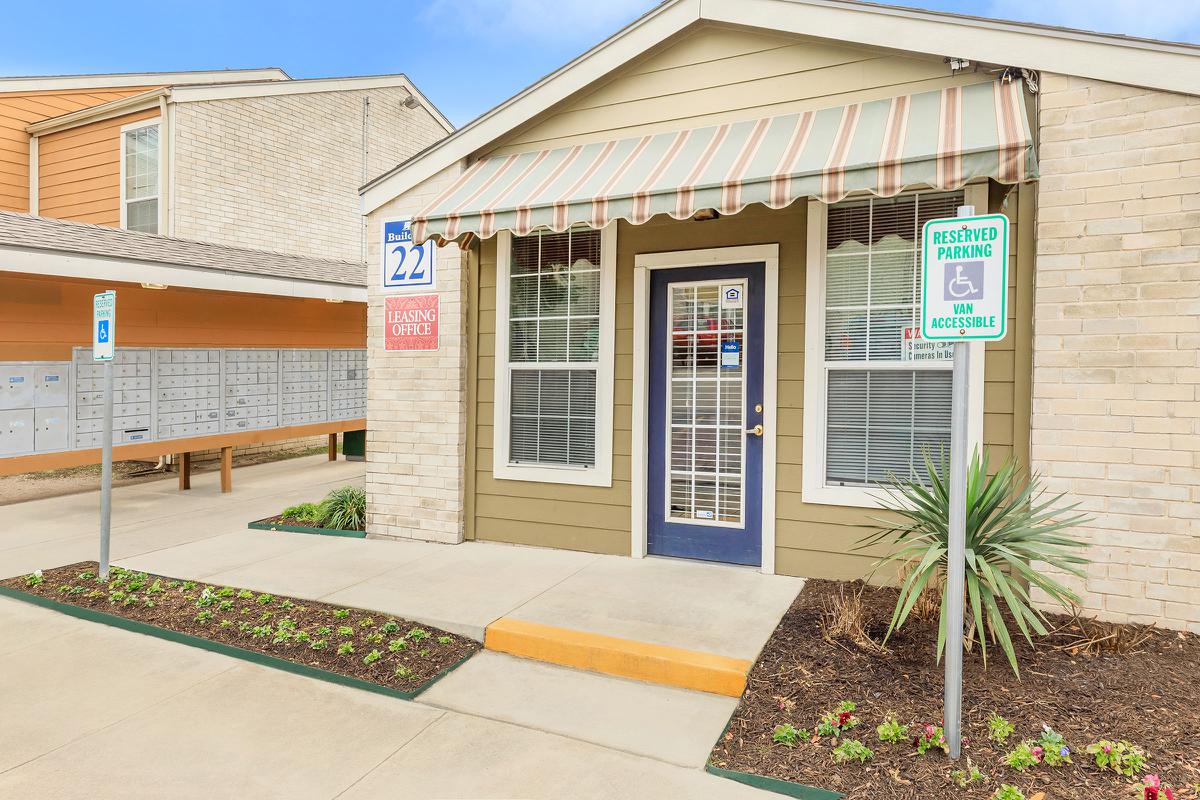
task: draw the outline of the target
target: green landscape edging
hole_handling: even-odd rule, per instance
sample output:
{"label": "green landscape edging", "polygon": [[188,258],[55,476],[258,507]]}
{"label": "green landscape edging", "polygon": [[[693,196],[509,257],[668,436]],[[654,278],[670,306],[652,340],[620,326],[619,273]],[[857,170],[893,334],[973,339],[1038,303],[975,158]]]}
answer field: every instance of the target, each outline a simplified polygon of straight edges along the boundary
{"label": "green landscape edging", "polygon": [[711,764],[706,764],[705,771],[717,776],[735,781],[756,788],[774,792],[799,800],[838,800],[845,795],[832,791],[775,778],[716,767]]}
{"label": "green landscape edging", "polygon": [[350,687],[404,700],[412,700],[431,687],[474,655],[472,652],[440,671],[429,680],[414,690],[404,691],[266,654],[176,631],[93,609],[61,602],[0,585],[0,596],[8,597],[91,622],[95,622],[240,659],[252,663],[331,683]]}
{"label": "green landscape edging", "polygon": [[[717,767],[710,762],[705,762],[705,771],[716,776],[735,781],[756,788],[777,793],[798,800],[839,800],[846,795],[837,792],[781,779]],[[724,739],[733,721],[733,716],[736,712],[736,706],[715,744],[720,744]]]}
{"label": "green landscape edging", "polygon": [[257,530],[280,531],[329,536],[363,539],[367,536],[366,531],[355,531],[281,524],[268,522],[264,519],[248,522],[248,528]]}

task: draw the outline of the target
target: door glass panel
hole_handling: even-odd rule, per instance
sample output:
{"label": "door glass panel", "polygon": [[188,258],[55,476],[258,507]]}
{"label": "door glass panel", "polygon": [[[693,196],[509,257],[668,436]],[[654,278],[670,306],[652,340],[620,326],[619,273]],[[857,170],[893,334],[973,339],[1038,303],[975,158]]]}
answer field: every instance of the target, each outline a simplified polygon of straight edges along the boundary
{"label": "door glass panel", "polygon": [[666,484],[669,488],[667,515],[669,520],[716,524],[739,525],[743,523],[743,460],[745,436],[744,347],[744,303],[745,281],[669,286],[670,326],[666,404],[670,417]]}

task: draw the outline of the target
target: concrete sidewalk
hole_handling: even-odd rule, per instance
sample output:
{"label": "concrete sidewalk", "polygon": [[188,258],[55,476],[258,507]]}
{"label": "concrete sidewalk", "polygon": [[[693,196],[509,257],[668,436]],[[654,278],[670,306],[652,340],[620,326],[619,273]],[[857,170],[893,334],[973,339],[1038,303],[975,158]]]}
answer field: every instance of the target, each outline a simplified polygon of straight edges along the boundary
{"label": "concrete sidewalk", "polygon": [[[332,487],[362,481],[362,464],[330,463],[319,457],[242,468],[234,494],[220,495],[215,476],[202,476],[188,494],[165,482],[120,488],[114,494],[113,554],[117,563],[130,568],[377,610],[482,640],[500,622],[616,644],[618,661],[644,654],[655,664],[669,651],[738,663],[742,678],[803,583],[795,579],[762,575],[750,569],[663,559],[636,559],[485,543],[457,545],[351,539],[249,530],[244,525],[298,501],[319,499]],[[380,713],[396,727],[384,737],[396,752],[377,756],[371,771],[352,758],[344,772],[369,787],[401,775],[436,794],[479,796],[538,795],[546,774],[533,760],[519,775],[529,747],[543,748],[564,763],[554,767],[554,781],[593,782],[611,797],[624,779],[606,770],[629,771],[645,782],[633,795],[704,796],[734,791],[724,783],[683,791],[703,776],[698,772],[736,705],[739,689],[726,696],[658,685],[484,651],[413,703]],[[101,720],[123,708],[125,679],[148,686],[144,700],[163,704],[150,716],[200,713],[200,723],[258,731],[259,693],[302,679],[259,675],[262,669],[230,661],[218,677],[199,669],[217,656],[137,636],[124,640],[125,657],[146,664],[149,675],[135,670],[112,681],[118,703],[105,702]],[[95,557],[97,496],[93,494],[0,507],[0,575],[7,576]],[[39,612],[37,631],[0,619],[0,670],[8,647],[21,646],[11,666],[36,679],[45,660],[62,664],[45,671],[60,684],[105,692],[109,671],[120,671],[121,655],[106,655],[117,633]],[[57,764],[58,732],[35,717],[96,703],[37,683],[28,710],[9,734],[26,743],[12,751],[37,759],[20,773],[45,777],[39,764]],[[332,694],[314,718],[339,729],[361,704],[388,703],[378,699],[336,700],[345,689],[306,685],[303,697]],[[278,710],[266,716],[317,741],[326,736],[320,722],[308,724]],[[437,765],[469,760],[481,752],[483,772],[439,777]],[[170,698],[181,691],[209,699],[230,716],[224,724],[197,704]],[[593,662],[560,659],[554,643],[538,642],[532,656],[591,669]],[[65,631],[97,650],[95,657],[56,650]],[[197,785],[213,785],[218,773],[187,765]],[[124,759],[119,746],[97,730],[99,750]],[[249,771],[236,777],[247,790],[260,790]],[[210,681],[238,703],[208,696]],[[201,671],[169,668],[174,658]],[[175,788],[175,773],[153,776]],[[154,666],[163,647],[177,654]],[[197,742],[212,733],[197,729],[188,733]],[[678,778],[669,768],[688,768],[688,778]],[[0,614],[23,615],[4,602]],[[133,727],[113,721],[114,729],[132,733]],[[81,669],[78,681],[60,669]],[[183,753],[162,752],[167,760],[184,758]],[[378,730],[368,714],[366,733]]]}
{"label": "concrete sidewalk", "polygon": [[234,797],[264,799],[413,797],[470,798],[763,798],[770,795],[688,768],[496,719],[384,697],[297,676],[208,652],[74,619],[7,599],[0,599],[0,703],[6,723],[0,727],[0,797],[115,799],[135,795],[187,798]]}

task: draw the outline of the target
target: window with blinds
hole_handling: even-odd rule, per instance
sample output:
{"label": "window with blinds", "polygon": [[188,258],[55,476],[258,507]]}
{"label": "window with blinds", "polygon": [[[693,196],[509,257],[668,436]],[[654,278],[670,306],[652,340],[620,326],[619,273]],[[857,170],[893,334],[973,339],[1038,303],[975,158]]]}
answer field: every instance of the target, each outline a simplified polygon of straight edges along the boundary
{"label": "window with blinds", "polygon": [[158,234],[159,182],[159,128],[156,123],[124,131],[122,141],[123,184],[121,188],[125,222],[124,227],[129,230]]}
{"label": "window with blinds", "polygon": [[560,233],[540,233],[512,239],[507,330],[510,398],[509,462],[514,464],[589,467],[596,465],[596,406],[600,327],[600,232],[588,228]]}
{"label": "window with blinds", "polygon": [[919,337],[921,228],[930,219],[952,216],[964,201],[962,192],[921,194],[845,202],[828,208],[824,310],[824,369],[826,380],[825,484],[829,486],[873,486],[896,478],[920,478],[924,454],[928,453],[936,460],[949,450],[952,364],[948,344],[914,361],[916,350],[905,343]]}

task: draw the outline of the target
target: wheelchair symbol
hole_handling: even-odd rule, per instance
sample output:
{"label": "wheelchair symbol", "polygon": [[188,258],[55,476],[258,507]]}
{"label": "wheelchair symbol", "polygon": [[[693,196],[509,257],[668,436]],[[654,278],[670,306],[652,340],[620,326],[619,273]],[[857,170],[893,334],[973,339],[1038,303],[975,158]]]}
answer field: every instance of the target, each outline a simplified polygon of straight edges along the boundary
{"label": "wheelchair symbol", "polygon": [[963,264],[956,264],[956,275],[947,285],[947,291],[957,298],[964,298],[975,293],[976,289],[974,283],[970,279],[963,275]]}
{"label": "wheelchair symbol", "polygon": [[984,261],[969,261],[967,262],[947,262],[945,266],[944,287],[944,300],[948,301],[969,300],[979,300],[983,298],[983,279]]}

